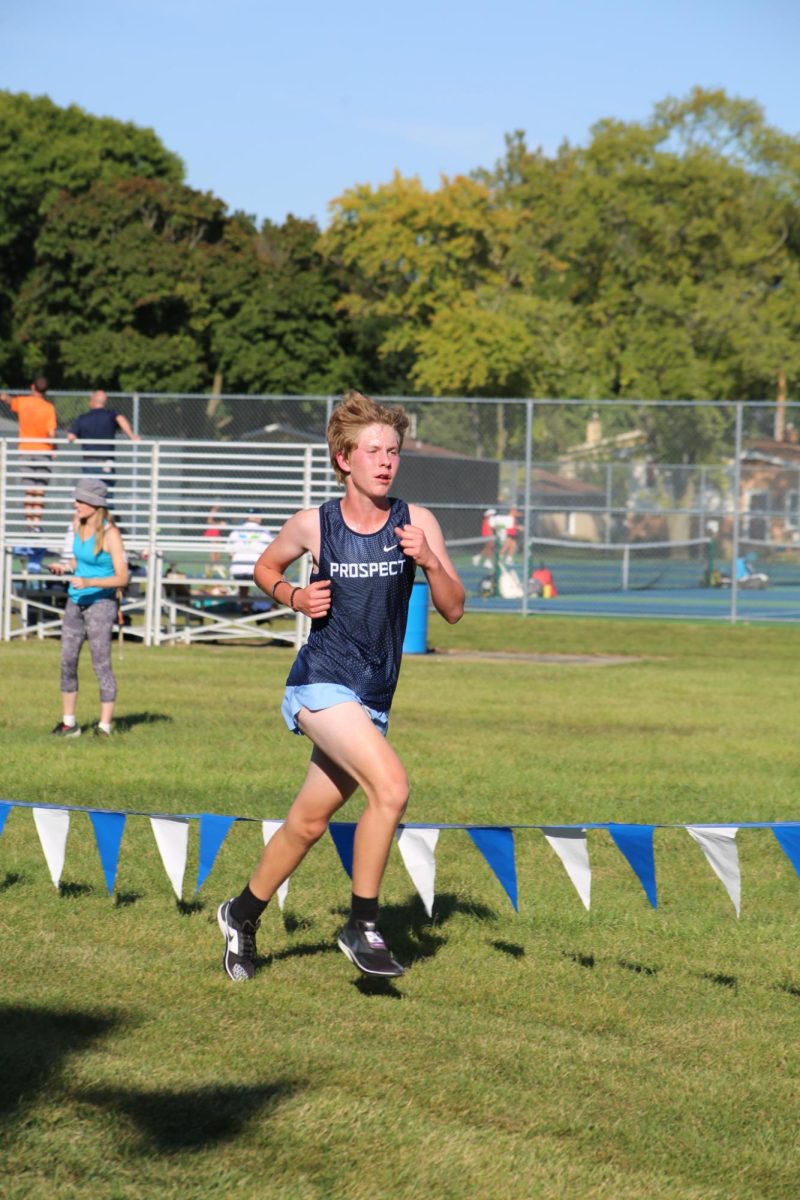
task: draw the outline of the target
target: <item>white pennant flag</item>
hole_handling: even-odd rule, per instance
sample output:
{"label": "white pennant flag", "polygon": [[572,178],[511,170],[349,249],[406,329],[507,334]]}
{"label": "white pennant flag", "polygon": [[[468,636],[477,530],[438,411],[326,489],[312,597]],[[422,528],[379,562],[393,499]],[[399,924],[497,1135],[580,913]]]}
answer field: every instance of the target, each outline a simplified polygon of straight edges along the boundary
{"label": "white pennant flag", "polygon": [[188,821],[178,818],[162,818],[150,817],[150,822],[164,867],[178,900],[182,899],[182,886],[186,866],[188,843]]}
{"label": "white pennant flag", "polygon": [[[265,847],[282,825],[284,821],[276,820],[262,820],[262,830],[264,843]],[[282,911],[287,897],[289,885],[288,877],[277,889],[277,895],[279,907]]]}
{"label": "white pennant flag", "polygon": [[559,857],[586,909],[590,909],[591,885],[591,870],[589,860],[586,830],[563,827],[543,827],[542,831],[549,844]]}
{"label": "white pennant flag", "polygon": [[33,818],[52,881],[58,889],[64,864],[67,836],[69,831],[70,815],[68,810],[56,809],[33,808]]}
{"label": "white pennant flag", "polygon": [[401,827],[397,832],[398,848],[409,875],[422,900],[428,916],[431,917],[434,897],[435,871],[435,850],[440,831],[438,828],[412,829]]}
{"label": "white pennant flag", "polygon": [[741,880],[737,845],[735,841],[738,827],[720,827],[686,826],[687,831],[700,846],[709,864],[725,887],[734,906],[738,918],[740,911]]}

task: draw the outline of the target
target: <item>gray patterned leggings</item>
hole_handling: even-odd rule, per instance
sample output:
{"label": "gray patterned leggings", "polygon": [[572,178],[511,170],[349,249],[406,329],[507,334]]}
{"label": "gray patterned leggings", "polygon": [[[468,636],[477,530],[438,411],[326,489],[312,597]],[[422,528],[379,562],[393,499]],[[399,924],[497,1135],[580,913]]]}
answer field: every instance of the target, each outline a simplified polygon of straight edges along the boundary
{"label": "gray patterned leggings", "polygon": [[60,672],[62,692],[73,693],[78,691],[78,660],[84,640],[88,637],[93,667],[99,683],[101,704],[116,700],[116,681],[111,665],[111,651],[112,633],[117,611],[116,599],[104,598],[82,608],[68,599],[62,626]]}

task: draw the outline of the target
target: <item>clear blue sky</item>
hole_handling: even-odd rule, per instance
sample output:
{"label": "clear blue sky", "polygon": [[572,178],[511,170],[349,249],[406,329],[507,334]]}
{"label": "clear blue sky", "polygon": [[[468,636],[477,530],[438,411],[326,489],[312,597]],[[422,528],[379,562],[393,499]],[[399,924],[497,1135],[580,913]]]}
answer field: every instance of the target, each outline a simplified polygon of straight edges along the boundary
{"label": "clear blue sky", "polygon": [[154,128],[165,144],[183,158],[191,186],[216,193],[232,207],[281,222],[288,212],[326,222],[328,202],[354,183],[380,184],[397,170],[435,188],[440,177],[492,166],[503,153],[505,133],[523,128],[529,144],[553,152],[563,138],[584,143],[591,125],[604,115],[630,120],[647,118],[654,103],[668,95],[685,95],[696,83],[760,101],[771,124],[800,134],[800,89],[797,84],[797,57],[800,50],[800,4],[795,0],[408,0],[400,4],[370,1],[197,0],[2,0],[0,7],[0,88],[39,95]]}

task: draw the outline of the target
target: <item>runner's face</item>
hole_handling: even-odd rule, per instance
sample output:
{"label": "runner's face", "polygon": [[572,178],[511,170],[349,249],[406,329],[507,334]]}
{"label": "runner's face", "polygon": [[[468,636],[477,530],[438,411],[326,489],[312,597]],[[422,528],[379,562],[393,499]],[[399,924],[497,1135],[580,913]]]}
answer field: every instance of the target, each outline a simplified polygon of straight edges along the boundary
{"label": "runner's face", "polygon": [[350,476],[354,484],[365,491],[385,496],[388,492],[399,468],[399,447],[398,436],[390,425],[374,424],[363,429],[356,446],[347,459],[340,455],[340,465],[349,469]]}

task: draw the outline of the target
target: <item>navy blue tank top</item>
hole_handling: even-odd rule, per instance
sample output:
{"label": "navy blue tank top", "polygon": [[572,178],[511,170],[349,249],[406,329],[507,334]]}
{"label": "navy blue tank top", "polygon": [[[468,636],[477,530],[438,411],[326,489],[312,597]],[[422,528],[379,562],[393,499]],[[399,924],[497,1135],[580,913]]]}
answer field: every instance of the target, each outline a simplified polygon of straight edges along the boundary
{"label": "navy blue tank top", "polygon": [[404,555],[393,529],[411,522],[408,505],[401,499],[391,499],[391,508],[383,529],[365,536],[348,528],[341,514],[340,499],[333,499],[320,506],[320,552],[318,568],[310,580],[331,580],[331,606],[325,617],[312,621],[309,638],[297,656],[287,680],[287,686],[329,682],[346,685],[369,707],[388,712],[390,708],[400,669],[410,595],[416,570],[416,562]]}

